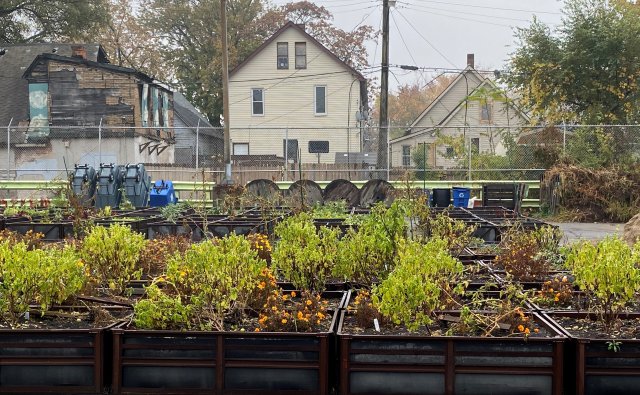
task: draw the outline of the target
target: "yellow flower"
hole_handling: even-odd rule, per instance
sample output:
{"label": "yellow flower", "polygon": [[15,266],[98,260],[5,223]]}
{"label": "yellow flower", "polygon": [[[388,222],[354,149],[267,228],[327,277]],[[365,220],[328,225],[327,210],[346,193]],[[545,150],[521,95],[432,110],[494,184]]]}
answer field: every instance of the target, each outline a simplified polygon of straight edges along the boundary
{"label": "yellow flower", "polygon": [[255,327],[254,332],[260,332],[261,331],[260,328],[256,328]]}
{"label": "yellow flower", "polygon": [[529,333],[530,335],[530,329],[529,328],[525,328],[524,333],[528,335]]}
{"label": "yellow flower", "polygon": [[302,320],[304,317],[303,313],[300,311],[298,311],[297,316],[298,320]]}
{"label": "yellow flower", "polygon": [[291,297],[296,297],[296,293],[297,292],[293,291],[290,293]]}
{"label": "yellow flower", "polygon": [[311,300],[307,300],[306,303],[306,305],[310,306],[312,303],[312,301]]}
{"label": "yellow flower", "polygon": [[282,324],[286,324],[287,323],[287,319],[284,318],[281,320]]}

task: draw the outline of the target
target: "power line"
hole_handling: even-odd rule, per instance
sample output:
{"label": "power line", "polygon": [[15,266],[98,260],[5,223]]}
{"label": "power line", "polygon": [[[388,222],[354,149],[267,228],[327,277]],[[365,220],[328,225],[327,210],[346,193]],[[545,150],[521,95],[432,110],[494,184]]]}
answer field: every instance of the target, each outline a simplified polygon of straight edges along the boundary
{"label": "power line", "polygon": [[[391,12],[391,18],[393,19],[394,23],[394,24],[403,44],[404,44],[406,50],[414,64],[418,63],[413,56],[413,55],[406,42],[399,28],[398,24],[396,20],[393,12]],[[423,74],[421,73],[420,75],[422,79],[423,78]]]}
{"label": "power line", "polygon": [[513,26],[504,24],[493,22],[486,21],[470,18],[460,16],[456,16],[445,14],[443,14],[431,11],[422,10],[406,6],[401,6],[398,8],[403,8],[411,10],[418,12],[427,13],[430,15],[440,16],[455,19],[462,20],[479,23],[497,26],[510,28]]}
{"label": "power line", "polygon": [[531,13],[544,14],[557,15],[561,15],[561,12],[543,11],[529,10],[523,9],[507,8],[487,6],[472,4],[454,3],[446,1],[428,0],[414,0],[416,1],[428,3],[432,3],[457,6],[473,8],[477,8],[493,10],[510,11],[516,12]]}
{"label": "power line", "polygon": [[526,19],[509,17],[505,16],[495,15],[490,15],[465,11],[459,11],[434,7],[423,6],[404,2],[400,2],[401,4],[405,4],[411,7],[405,7],[410,8],[414,10],[424,12],[428,12],[431,10],[439,11],[443,12],[460,14],[464,15],[477,16],[498,19],[513,21],[526,22],[531,22],[530,20]]}
{"label": "power line", "polygon": [[455,67],[457,66],[450,60],[440,51],[425,37],[420,33],[410,21],[398,10],[397,12],[413,29],[429,46],[439,54],[442,58]]}

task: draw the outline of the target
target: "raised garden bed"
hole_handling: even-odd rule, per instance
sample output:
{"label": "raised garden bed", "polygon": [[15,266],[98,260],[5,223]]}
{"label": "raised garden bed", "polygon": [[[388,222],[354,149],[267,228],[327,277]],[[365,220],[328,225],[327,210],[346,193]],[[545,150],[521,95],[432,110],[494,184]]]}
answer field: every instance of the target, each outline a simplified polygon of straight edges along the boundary
{"label": "raised garden bed", "polygon": [[148,393],[229,394],[233,393],[254,394],[330,394],[329,374],[332,334],[335,330],[338,315],[334,314],[330,329],[322,333],[214,332],[188,331],[134,330],[121,326],[112,330],[114,336],[113,357],[113,394]]}
{"label": "raised garden bed", "polygon": [[338,331],[340,376],[339,393],[343,395],[358,394],[490,394],[494,395],[539,394],[563,394],[563,354],[566,337],[536,313],[531,313],[537,325],[546,330],[551,337],[479,337],[402,335],[363,335],[346,333],[343,328],[347,314],[344,310],[341,314]]}

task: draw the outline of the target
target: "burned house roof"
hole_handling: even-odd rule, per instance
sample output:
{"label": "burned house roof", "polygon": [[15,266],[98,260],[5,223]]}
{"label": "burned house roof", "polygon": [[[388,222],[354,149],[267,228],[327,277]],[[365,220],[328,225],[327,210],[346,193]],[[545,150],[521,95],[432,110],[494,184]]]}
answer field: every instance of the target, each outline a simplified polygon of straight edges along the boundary
{"label": "burned house roof", "polygon": [[21,121],[29,120],[29,106],[28,81],[22,78],[23,74],[29,67],[37,56],[43,54],[55,54],[59,56],[71,57],[75,48],[84,47],[88,60],[103,64],[108,63],[106,53],[99,44],[35,43],[27,44],[0,44],[0,89],[0,93],[5,98],[0,106],[0,127],[7,126],[12,118],[15,126]]}

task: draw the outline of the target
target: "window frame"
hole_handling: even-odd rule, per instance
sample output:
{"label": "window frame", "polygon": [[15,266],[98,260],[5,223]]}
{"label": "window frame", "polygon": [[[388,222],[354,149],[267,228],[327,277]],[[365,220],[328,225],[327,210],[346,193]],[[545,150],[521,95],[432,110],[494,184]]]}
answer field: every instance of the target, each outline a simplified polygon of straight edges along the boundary
{"label": "window frame", "polygon": [[471,149],[473,154],[479,154],[480,152],[480,138],[478,137],[472,137],[470,138],[471,142]]}
{"label": "window frame", "polygon": [[[326,116],[328,115],[328,111],[327,106],[328,108],[327,93],[327,86],[325,85],[315,85],[314,88],[314,115],[317,116]],[[324,92],[324,112],[318,112],[318,88],[323,88]]]}
{"label": "window frame", "polygon": [[[493,103],[488,99],[484,99],[480,100],[480,122],[486,124],[491,124],[493,121]],[[485,119],[485,108],[487,117]]]}
{"label": "window frame", "polygon": [[[276,47],[276,65],[278,70],[288,70],[289,68],[289,59],[288,42],[277,42]],[[283,55],[280,54],[280,48],[284,48],[286,53]],[[282,67],[281,65],[281,61],[280,63],[281,58],[284,58],[285,62],[285,63]]]}
{"label": "window frame", "polygon": [[[261,116],[261,117],[265,116],[265,92],[264,88],[251,88],[250,92],[251,104],[251,115],[254,116]],[[261,91],[261,101],[256,101],[254,98],[254,92],[258,90]],[[256,103],[261,103],[262,107],[262,113],[257,113],[254,111],[256,107],[254,107]]]}
{"label": "window frame", "polygon": [[[405,167],[410,167],[411,165],[411,145],[402,145],[402,166]],[[404,152],[406,148],[408,152]]]}
{"label": "window frame", "polygon": [[[295,42],[294,47],[295,65],[295,69],[306,69],[307,67],[307,59],[306,42]],[[300,47],[304,49],[304,53],[300,55],[298,53],[298,48]],[[303,65],[299,66],[298,61],[299,57],[303,59]]]}
{"label": "window frame", "polygon": [[236,151],[236,147],[242,146],[246,146],[246,150],[247,154],[245,155],[250,155],[250,146],[248,142],[234,142],[232,148],[232,155],[235,156],[240,156],[245,154],[237,154]]}

